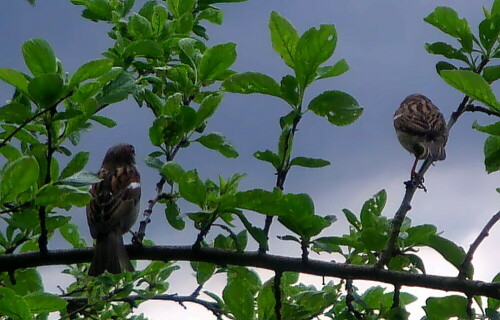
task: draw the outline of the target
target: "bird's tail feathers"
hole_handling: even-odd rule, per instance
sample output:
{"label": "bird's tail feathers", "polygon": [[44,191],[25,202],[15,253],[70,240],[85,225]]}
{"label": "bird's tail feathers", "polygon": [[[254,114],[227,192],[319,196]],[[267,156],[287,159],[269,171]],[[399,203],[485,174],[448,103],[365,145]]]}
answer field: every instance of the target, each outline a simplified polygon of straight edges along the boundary
{"label": "bird's tail feathers", "polygon": [[421,143],[422,151],[419,157],[421,159],[431,159],[435,161],[445,160],[446,156],[446,154],[444,146],[440,144],[430,141],[432,142],[427,142]]}
{"label": "bird's tail feathers", "polygon": [[97,238],[92,261],[89,271],[89,276],[97,276],[101,274],[106,270],[110,273],[115,274],[121,274],[122,268],[131,271],[135,271],[131,263],[123,243],[123,238],[121,234],[111,231],[106,236]]}

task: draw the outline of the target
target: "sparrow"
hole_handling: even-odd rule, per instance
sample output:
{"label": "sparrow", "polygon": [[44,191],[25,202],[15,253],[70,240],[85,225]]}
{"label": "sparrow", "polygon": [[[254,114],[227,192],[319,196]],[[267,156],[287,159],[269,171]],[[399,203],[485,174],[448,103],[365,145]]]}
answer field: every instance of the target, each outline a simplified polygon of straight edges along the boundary
{"label": "sparrow", "polygon": [[420,94],[412,94],[404,99],[400,106],[394,114],[394,125],[399,141],[404,148],[416,157],[411,170],[411,177],[412,179],[418,176],[415,170],[418,160],[430,159],[433,161],[443,160],[446,158],[445,147],[447,141],[448,133],[445,120],[443,115],[438,108],[432,103],[430,99]]}
{"label": "sparrow", "polygon": [[123,242],[123,234],[129,231],[134,224],[138,216],[141,192],[140,175],[135,165],[135,150],[133,146],[128,144],[118,144],[108,149],[97,175],[103,180],[92,185],[90,192],[92,198],[86,209],[87,219],[91,235],[95,240],[95,248],[91,265],[88,274],[95,277],[106,271],[113,274],[118,274],[123,270],[134,271]]}

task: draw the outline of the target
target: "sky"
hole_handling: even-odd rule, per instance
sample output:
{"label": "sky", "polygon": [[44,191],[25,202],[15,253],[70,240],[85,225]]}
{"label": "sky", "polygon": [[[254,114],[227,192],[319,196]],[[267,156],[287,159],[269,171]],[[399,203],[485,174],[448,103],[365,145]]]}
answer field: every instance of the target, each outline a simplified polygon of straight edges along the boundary
{"label": "sky", "polygon": [[[324,235],[340,235],[349,229],[340,209],[347,208],[358,213],[364,201],[380,190],[386,188],[389,199],[383,214],[392,218],[400,203],[404,192],[403,181],[408,179],[413,157],[399,145],[392,123],[392,115],[406,95],[418,92],[428,96],[441,110],[447,120],[464,96],[443,82],[434,70],[435,63],[441,59],[425,52],[425,42],[454,41],[422,20],[438,6],[452,6],[462,17],[466,17],[474,32],[482,16],[481,6],[491,7],[493,0],[419,1],[388,0],[384,1],[304,0],[273,1],[251,0],[245,3],[220,5],[225,14],[223,26],[207,25],[211,45],[228,42],[236,42],[238,58],[232,68],[237,71],[256,71],[265,73],[277,79],[292,72],[272,49],[268,27],[269,14],[274,10],[288,19],[301,32],[321,24],[335,24],[338,35],[337,48],[330,65],[345,57],[351,69],[343,76],[316,82],[305,96],[306,103],[324,90],[341,90],[353,95],[364,108],[364,114],[353,124],[346,127],[336,127],[309,112],[299,124],[293,155],[322,158],[331,161],[332,165],[321,169],[292,168],[285,185],[285,192],[306,192],[312,196],[318,214],[335,214],[339,219]],[[415,196],[409,216],[415,224],[433,224],[448,238],[467,249],[490,217],[500,209],[500,196],[494,189],[500,186],[499,173],[487,175],[484,169],[483,146],[485,135],[471,128],[474,120],[484,125],[493,122],[486,115],[468,113],[462,116],[453,128],[446,148],[447,159],[430,168],[426,176],[427,193],[419,190]],[[227,159],[215,152],[196,145],[182,151],[176,159],[185,169],[197,168],[201,177],[215,179],[220,175],[227,177],[239,171],[248,174],[240,185],[242,190],[260,188],[271,190],[275,183],[275,174],[270,166],[251,157],[255,151],[276,148],[279,131],[279,118],[289,111],[284,103],[272,97],[257,95],[240,95],[228,93],[205,131],[223,133],[235,146],[241,155],[236,159]],[[65,0],[38,0],[35,7],[21,0],[4,2],[0,11],[0,66],[26,71],[21,54],[22,42],[37,37],[46,39],[52,46],[67,72],[72,73],[85,62],[98,58],[113,43],[107,36],[108,24],[90,22],[80,17],[82,9]],[[116,143],[127,142],[135,145],[143,184],[142,208],[154,195],[154,187],[158,177],[153,170],[144,165],[143,158],[154,150],[148,141],[148,130],[153,118],[148,109],[138,109],[132,98],[104,110],[103,114],[116,119],[119,125],[112,129],[95,126],[93,130],[83,135],[77,150],[91,151],[91,158],[86,169],[96,172],[107,148]],[[146,235],[158,244],[193,244],[195,237],[194,229],[175,231],[166,223],[161,207],[157,206]],[[490,258],[500,242],[500,229],[496,225],[474,256],[476,279],[488,281],[499,271],[497,263]],[[168,307],[173,319],[209,319],[212,315],[201,308],[189,305],[187,310],[174,303],[158,303],[150,302],[138,309],[151,319],[161,319],[161,311]],[[421,250],[429,274],[455,275],[455,271],[438,255],[430,250]],[[196,288],[195,278],[188,284],[189,271],[172,277],[171,290],[187,295]],[[41,268],[47,290],[57,292],[56,286],[61,284],[60,267]],[[300,256],[299,248],[272,238],[271,253]],[[73,219],[90,244],[84,209],[71,211]],[[0,82],[0,102],[9,99],[13,88]],[[411,306],[412,319],[418,319],[422,315],[421,300]],[[224,277],[216,276],[207,284],[216,290],[223,288]],[[437,291],[406,289],[423,297],[442,294]],[[273,236],[286,234],[286,230],[274,224],[271,231]],[[57,237],[49,243],[49,250],[64,246]],[[251,219],[254,223],[263,224],[263,217],[254,214]],[[303,277],[306,282],[320,284],[322,279]],[[262,271],[263,282],[271,275]],[[497,84],[494,88],[498,98],[500,90]]]}

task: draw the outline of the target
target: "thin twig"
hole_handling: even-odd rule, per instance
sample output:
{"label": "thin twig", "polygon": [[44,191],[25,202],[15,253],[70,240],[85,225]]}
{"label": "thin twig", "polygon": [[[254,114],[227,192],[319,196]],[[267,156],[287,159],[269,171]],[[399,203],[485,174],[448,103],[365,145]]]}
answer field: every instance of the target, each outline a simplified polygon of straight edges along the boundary
{"label": "thin twig", "polygon": [[[275,186],[281,190],[285,189],[284,188],[284,184],[289,170],[289,159],[283,159],[283,162],[277,170],[276,175],[277,177]],[[300,113],[294,117],[292,127],[288,134],[289,136],[285,140],[284,153],[285,155],[292,146],[287,142],[291,141],[293,142],[294,137],[297,130],[298,123],[299,123],[302,117],[301,117]],[[266,237],[269,241],[269,233],[270,229],[273,219],[273,215],[266,216],[264,227],[263,230]],[[262,254],[266,253],[266,249],[264,247],[260,246],[258,251]]]}
{"label": "thin twig", "polygon": [[400,306],[400,293],[401,287],[400,285],[396,285],[395,287],[394,285],[393,301],[393,305],[392,303],[391,309],[399,308]]}
{"label": "thin twig", "polygon": [[[247,251],[243,252],[203,247],[196,251],[190,246],[144,246],[140,247],[129,244],[126,248],[130,258],[134,260],[169,261],[194,261],[212,263],[220,265],[231,265],[261,268],[274,271],[278,270],[345,279],[350,277],[359,280],[369,280],[396,285],[427,288],[446,291],[454,291],[461,292],[467,295],[482,296],[500,299],[500,282],[487,282],[424,274],[415,274],[375,268],[372,266],[354,265],[310,259],[307,264],[303,263],[301,258],[295,258],[268,254],[264,255],[254,252]],[[80,249],[60,250],[50,250],[47,255],[42,255],[38,252],[23,253],[7,255],[0,255],[0,272],[33,267],[53,265],[65,265],[90,262],[92,258],[93,248],[84,248]]]}
{"label": "thin twig", "polygon": [[243,249],[239,243],[237,236],[229,227],[221,224],[215,224],[215,223],[212,225],[222,229],[229,233],[229,235],[234,242],[235,242],[236,250],[238,251],[242,251]]}
{"label": "thin twig", "polygon": [[155,204],[161,199],[165,198],[165,195],[163,193],[163,188],[165,181],[162,177],[156,185],[156,194],[155,198],[148,201],[148,208],[144,210],[143,214],[144,218],[141,222],[138,230],[133,238],[133,243],[137,244],[141,243],[145,236],[146,228],[151,221],[150,217],[153,211]]}
{"label": "thin twig", "polygon": [[356,319],[360,320],[364,320],[365,318],[363,314],[357,310],[355,308],[353,304],[355,300],[353,293],[353,282],[352,278],[347,278],[346,281],[345,287],[346,291],[346,296],[345,301],[346,299],[346,305],[349,312],[354,315]]}
{"label": "thin twig", "polygon": [[465,112],[479,112],[484,113],[488,115],[493,116],[500,117],[500,112],[495,111],[481,106],[477,106],[472,104],[468,104],[465,109]]}
{"label": "thin twig", "polygon": [[500,220],[500,211],[498,211],[487,223],[473,243],[471,245],[462,263],[459,268],[459,272],[458,277],[462,279],[465,279],[468,270],[470,266],[475,252],[481,243],[489,234],[490,229]]}
{"label": "thin twig", "polygon": [[273,289],[275,301],[275,305],[274,310],[275,310],[276,320],[281,320],[282,316],[281,314],[282,304],[281,280],[283,275],[283,272],[279,270],[278,269],[275,273],[274,281],[273,285]]}

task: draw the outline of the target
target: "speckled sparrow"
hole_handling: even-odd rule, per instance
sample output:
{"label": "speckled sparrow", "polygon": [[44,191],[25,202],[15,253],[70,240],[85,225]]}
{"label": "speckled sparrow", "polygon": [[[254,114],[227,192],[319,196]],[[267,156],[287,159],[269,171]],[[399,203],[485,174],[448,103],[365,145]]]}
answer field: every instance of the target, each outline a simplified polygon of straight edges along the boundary
{"label": "speckled sparrow", "polygon": [[137,219],[141,194],[140,175],[135,166],[135,151],[132,145],[120,144],[112,147],[107,151],[98,174],[102,181],[93,185],[90,191],[92,199],[86,210],[88,223],[92,237],[96,240],[93,258],[89,271],[89,275],[94,276],[100,275],[105,271],[115,274],[120,273],[123,268],[130,271],[134,270],[123,243],[123,234],[129,231]]}
{"label": "speckled sparrow", "polygon": [[394,114],[394,126],[399,140],[402,146],[411,153],[415,155],[415,161],[412,167],[411,174],[411,179],[418,175],[415,170],[418,160],[430,159],[434,161],[446,159],[445,147],[448,134],[444,117],[438,108],[426,97],[420,94],[412,94],[404,99],[400,106]]}

